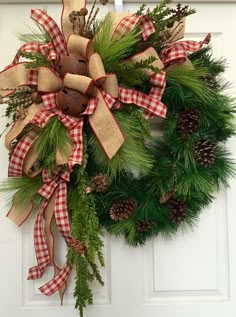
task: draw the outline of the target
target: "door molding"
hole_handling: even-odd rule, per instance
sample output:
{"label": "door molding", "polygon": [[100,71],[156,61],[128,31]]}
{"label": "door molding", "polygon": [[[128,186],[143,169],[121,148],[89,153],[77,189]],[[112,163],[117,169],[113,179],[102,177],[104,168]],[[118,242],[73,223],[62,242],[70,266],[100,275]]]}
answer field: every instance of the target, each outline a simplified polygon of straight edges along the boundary
{"label": "door molding", "polygon": [[[59,0],[26,0],[22,1],[16,0],[0,0],[0,4],[15,4],[40,3],[44,3],[48,4],[53,3],[61,3],[61,1]],[[176,3],[180,2],[183,3],[220,3],[224,4],[231,3],[236,3],[236,0],[225,0],[227,1],[221,0],[174,0],[171,2]],[[123,3],[136,2],[138,1],[136,0],[124,0]],[[156,2],[156,0],[150,0],[147,2],[151,3]],[[109,2],[113,3],[115,1],[113,0]],[[92,0],[88,0],[88,2],[92,2]]]}

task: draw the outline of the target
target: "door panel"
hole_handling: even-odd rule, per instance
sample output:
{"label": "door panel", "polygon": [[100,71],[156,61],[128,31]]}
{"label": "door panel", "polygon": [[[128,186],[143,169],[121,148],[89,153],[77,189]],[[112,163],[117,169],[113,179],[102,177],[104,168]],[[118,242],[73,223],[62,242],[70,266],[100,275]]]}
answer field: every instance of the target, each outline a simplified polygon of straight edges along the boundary
{"label": "door panel", "polygon": [[[143,317],[234,317],[236,310],[236,257],[234,249],[236,216],[234,196],[236,192],[236,183],[234,179],[229,190],[222,189],[220,193],[216,194],[216,199],[210,207],[202,213],[198,227],[192,232],[179,233],[173,240],[154,239],[145,246],[135,249],[128,247],[122,239],[117,239],[109,236],[105,237],[104,253],[106,260],[106,268],[103,273],[105,284],[103,288],[93,284],[95,306],[86,309],[86,317],[126,317],[130,316]],[[21,228],[17,229],[15,225],[5,218],[7,199],[4,194],[1,198],[0,231],[0,242],[1,262],[0,279],[1,283],[0,296],[0,316],[9,317],[49,316],[68,317],[78,316],[78,312],[73,307],[73,276],[70,281],[63,306],[60,306],[59,298],[57,294],[49,298],[44,297],[37,289],[50,278],[52,272],[48,272],[42,281],[26,281],[27,269],[34,265],[33,240],[33,217]],[[228,59],[229,67],[226,73],[227,80],[236,83],[236,62],[235,58],[236,40],[234,32],[236,28],[236,3],[220,3],[192,3],[199,13],[187,19],[186,38],[201,40],[208,32],[212,32],[212,42],[215,57],[223,56]],[[27,33],[26,25],[33,26],[29,18],[30,7],[43,7],[43,2],[27,1],[19,1],[15,4],[0,2],[0,32],[1,54],[0,65],[1,69],[11,62],[20,44],[17,38],[17,33]],[[7,163],[8,155],[2,140],[0,144],[1,158],[1,178],[7,177]],[[60,20],[60,6],[59,1],[51,1],[47,7],[49,14]],[[122,5],[126,11],[135,11],[140,5],[136,2],[126,2]],[[229,143],[229,148],[236,158],[236,140],[232,139]],[[103,9],[103,13],[114,9],[114,3]],[[65,251],[63,243],[58,237],[58,248]],[[63,263],[64,255],[62,251],[58,260]],[[0,121],[1,128],[6,124],[1,116]],[[236,95],[236,89],[232,88],[229,93]],[[150,2],[151,8],[155,4]]]}

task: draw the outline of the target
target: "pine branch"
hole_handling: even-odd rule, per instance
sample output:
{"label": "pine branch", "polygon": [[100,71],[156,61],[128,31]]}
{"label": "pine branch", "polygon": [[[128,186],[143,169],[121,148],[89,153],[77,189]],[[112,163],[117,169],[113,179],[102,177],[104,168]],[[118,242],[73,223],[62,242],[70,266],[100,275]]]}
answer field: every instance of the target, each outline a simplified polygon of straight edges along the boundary
{"label": "pine branch", "polygon": [[41,202],[41,198],[37,193],[40,188],[43,184],[41,177],[30,178],[26,176],[22,176],[22,177],[13,178],[9,178],[0,182],[0,193],[9,193],[8,197],[9,203],[12,199],[14,195],[14,203],[19,206],[23,207],[28,204],[31,200],[38,204]]}
{"label": "pine branch", "polygon": [[29,62],[24,66],[28,69],[33,69],[41,66],[50,67],[51,64],[50,63],[47,58],[43,55],[36,52],[27,52],[19,51],[18,54],[19,55],[27,59],[31,60],[31,62]]}
{"label": "pine branch", "polygon": [[18,113],[17,109],[25,109],[27,108],[33,103],[31,95],[34,90],[27,87],[28,88],[22,88],[18,89],[8,97],[5,99],[5,103],[9,104],[8,105],[6,109],[5,116],[13,121],[15,121],[17,119]]}
{"label": "pine branch", "polygon": [[148,14],[152,21],[155,27],[156,31],[147,41],[159,51],[166,42],[171,38],[172,34],[167,30],[174,26],[175,21],[176,22],[180,23],[182,19],[190,15],[195,13],[196,11],[188,6],[181,7],[183,6],[181,4],[177,4],[176,9],[172,9],[167,6],[171,1],[167,0],[163,0]]}
{"label": "pine branch", "polygon": [[[101,146],[94,134],[91,134],[89,141],[89,144],[91,148],[92,156],[99,169],[106,174],[110,175],[110,177],[114,178],[118,177],[120,173],[124,170],[128,171],[132,170],[136,171],[140,171],[143,173],[147,173],[152,167],[152,157],[145,147],[144,142],[146,135],[147,130],[140,123],[139,118],[130,111],[129,110],[129,105],[126,106],[127,111],[120,111],[114,113],[116,119],[121,129],[125,136],[125,141],[119,150],[114,157],[110,160],[108,159]],[[133,121],[131,126],[130,121]]]}
{"label": "pine branch", "polygon": [[133,28],[129,33],[123,36],[121,35],[116,36],[116,35],[112,37],[111,31],[112,29],[112,18],[110,13],[105,18],[100,24],[94,38],[94,49],[100,56],[103,62],[105,68],[107,72],[115,71],[114,69],[118,63],[127,58],[132,54],[134,45],[138,42],[140,36],[140,32],[137,27]]}
{"label": "pine branch", "polygon": [[143,69],[148,69],[153,71],[154,72],[160,72],[160,69],[152,65],[153,63],[156,59],[156,58],[157,57],[151,56],[145,60],[141,60],[140,62],[125,62],[118,64],[115,68],[115,72],[119,72],[117,73],[124,71],[129,72],[127,71],[132,72],[136,70]]}
{"label": "pine branch", "polygon": [[57,117],[52,117],[41,131],[37,139],[34,144],[34,148],[38,156],[38,161],[40,161],[43,167],[48,169],[54,171],[56,164],[56,150],[58,149],[60,153],[66,157],[68,157],[70,153],[72,146],[72,142],[70,138],[67,130],[64,126],[58,119]]}
{"label": "pine branch", "polygon": [[142,4],[138,10],[136,11],[135,15],[136,15],[140,16],[144,14],[144,11],[147,5],[146,4]]}
{"label": "pine branch", "polygon": [[[34,21],[35,23],[35,27],[37,28],[32,28],[28,27],[27,29],[29,33],[30,34],[19,34],[18,37],[19,40],[24,43],[35,42],[41,43],[44,44],[48,44],[51,40],[50,36],[48,33],[41,25]],[[44,11],[47,12],[47,8],[44,8]]]}

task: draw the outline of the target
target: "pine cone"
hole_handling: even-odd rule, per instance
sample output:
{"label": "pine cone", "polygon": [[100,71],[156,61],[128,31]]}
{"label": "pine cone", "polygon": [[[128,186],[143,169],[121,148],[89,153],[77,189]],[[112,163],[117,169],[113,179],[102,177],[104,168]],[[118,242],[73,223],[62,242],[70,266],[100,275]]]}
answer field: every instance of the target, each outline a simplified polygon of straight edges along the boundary
{"label": "pine cone", "polygon": [[169,215],[171,220],[176,224],[180,224],[186,218],[187,212],[187,208],[184,202],[180,201],[176,199],[170,199],[167,205],[170,211],[170,213]]}
{"label": "pine cone", "polygon": [[136,200],[132,197],[127,200],[123,200],[115,202],[110,209],[110,216],[112,220],[117,221],[121,221],[126,219],[137,209],[138,205]]}
{"label": "pine cone", "polygon": [[151,228],[154,223],[155,222],[151,221],[139,220],[141,221],[137,221],[135,225],[136,225],[136,229],[137,231],[142,233],[144,232],[148,232]]}
{"label": "pine cone", "polygon": [[201,165],[205,167],[210,167],[215,161],[216,154],[215,153],[215,145],[213,144],[209,141],[205,139],[201,139],[195,144],[194,149],[194,156],[196,161]]}
{"label": "pine cone", "polygon": [[76,253],[81,254],[81,255],[85,253],[86,249],[85,245],[80,241],[76,239],[72,239],[70,243],[70,247],[72,247],[75,251]]}
{"label": "pine cone", "polygon": [[209,87],[214,90],[217,91],[219,88],[220,87],[218,82],[215,76],[209,74],[209,75],[204,76],[203,80],[208,86]]}
{"label": "pine cone", "polygon": [[94,190],[99,193],[100,192],[104,192],[108,189],[109,185],[109,179],[108,175],[104,174],[99,174],[97,175],[92,178],[92,182]]}
{"label": "pine cone", "polygon": [[179,115],[177,123],[177,128],[179,132],[183,135],[188,136],[199,130],[200,124],[200,113],[198,109],[187,109],[180,112]]}

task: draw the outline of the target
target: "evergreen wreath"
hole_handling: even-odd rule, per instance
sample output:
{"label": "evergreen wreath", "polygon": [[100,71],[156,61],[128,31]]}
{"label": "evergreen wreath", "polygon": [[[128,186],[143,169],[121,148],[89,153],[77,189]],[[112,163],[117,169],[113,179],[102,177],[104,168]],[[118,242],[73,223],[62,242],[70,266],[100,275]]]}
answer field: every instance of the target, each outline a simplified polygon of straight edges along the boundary
{"label": "evergreen wreath", "polygon": [[[213,59],[209,35],[201,42],[183,40],[185,18],[196,11],[178,3],[175,9],[168,7],[169,1],[163,0],[151,10],[142,5],[136,13],[120,15],[109,13],[101,20],[97,20],[96,0],[88,14],[84,1],[79,1],[71,7],[71,1],[64,0],[64,9],[62,15],[62,32],[51,17],[43,10],[32,10],[31,16],[41,32],[19,37],[26,42],[19,50],[12,64],[0,73],[1,104],[7,104],[5,115],[10,120],[6,128],[12,126],[6,137],[6,146],[10,150],[9,165],[9,179],[1,182],[1,191],[8,191],[14,194],[8,217],[20,226],[34,209],[36,219],[34,231],[37,265],[29,270],[29,279],[40,278],[49,265],[54,265],[55,278],[40,288],[41,293],[51,295],[58,290],[62,299],[66,288],[66,281],[73,267],[76,271],[75,292],[76,306],[83,317],[83,307],[94,302],[89,284],[94,278],[103,284],[98,265],[104,265],[101,240],[103,227],[112,234],[124,236],[129,245],[136,246],[158,235],[171,236],[180,230],[195,224],[202,210],[211,203],[221,184],[227,186],[229,178],[235,174],[234,163],[225,145],[226,141],[235,134],[234,119],[235,107],[233,99],[224,93],[228,85],[222,79],[226,64],[224,59]],[[67,259],[64,267],[59,270],[54,261],[51,225],[54,220],[68,247]],[[150,129],[154,127],[159,132],[153,136]],[[20,57],[26,58],[27,62],[19,63]]]}

